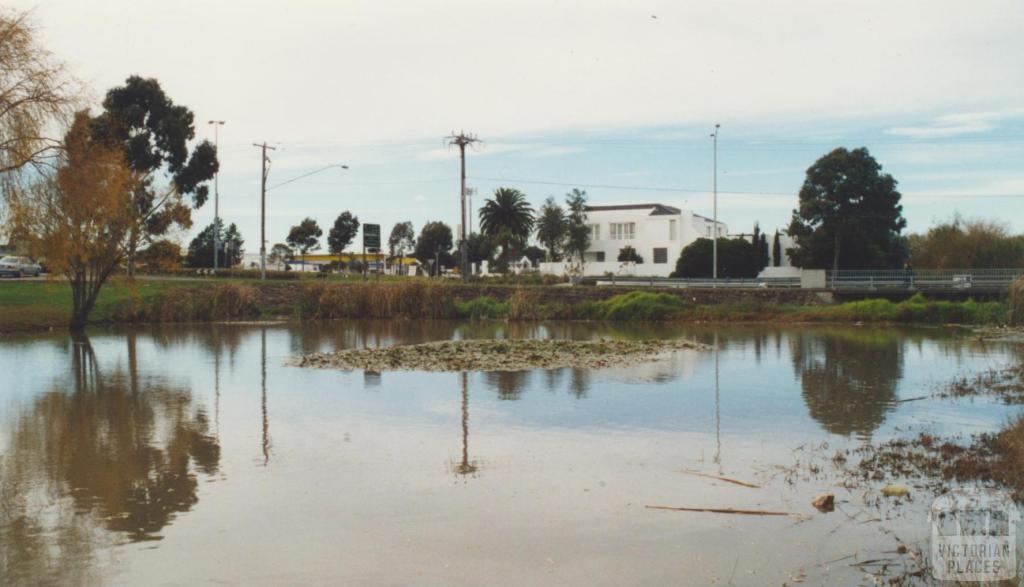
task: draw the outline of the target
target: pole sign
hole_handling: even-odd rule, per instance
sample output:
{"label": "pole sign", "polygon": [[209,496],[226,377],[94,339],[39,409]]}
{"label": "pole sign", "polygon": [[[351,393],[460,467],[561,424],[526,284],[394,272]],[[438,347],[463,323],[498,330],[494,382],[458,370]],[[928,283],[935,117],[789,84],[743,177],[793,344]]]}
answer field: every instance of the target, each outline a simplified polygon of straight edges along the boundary
{"label": "pole sign", "polygon": [[363,247],[371,252],[379,252],[381,245],[380,228],[380,224],[363,224]]}

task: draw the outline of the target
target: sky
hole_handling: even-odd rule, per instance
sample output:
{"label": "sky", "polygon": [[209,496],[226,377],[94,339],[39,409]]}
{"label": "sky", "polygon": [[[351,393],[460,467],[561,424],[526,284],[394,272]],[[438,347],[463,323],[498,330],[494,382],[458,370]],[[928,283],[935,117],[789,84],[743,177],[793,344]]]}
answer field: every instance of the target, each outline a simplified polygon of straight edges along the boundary
{"label": "sky", "polygon": [[[909,230],[917,233],[954,216],[1000,220],[1017,233],[1024,229],[1024,4],[1018,0],[856,0],[691,1],[517,0],[513,1],[449,0],[290,1],[7,0],[8,7],[31,11],[43,42],[89,89],[96,109],[106,91],[133,74],[157,78],[171,99],[195,111],[197,139],[213,139],[212,119],[226,121],[219,131],[221,217],[238,224],[250,253],[259,249],[259,141],[274,146],[267,198],[267,247],[284,240],[289,227],[310,215],[327,231],[342,210],[382,226],[385,239],[395,222],[459,221],[458,154],[443,137],[462,130],[482,140],[468,151],[467,170],[476,208],[499,186],[519,188],[537,208],[550,195],[561,201],[574,186],[586,190],[593,204],[657,202],[712,215],[713,126],[718,123],[718,216],[734,232],[749,232],[756,221],[769,232],[788,224],[806,168],[835,147],[866,147],[899,183]],[[194,228],[175,236],[185,243],[213,218],[213,200],[194,214]],[[328,166],[344,164],[284,185],[276,185]]]}

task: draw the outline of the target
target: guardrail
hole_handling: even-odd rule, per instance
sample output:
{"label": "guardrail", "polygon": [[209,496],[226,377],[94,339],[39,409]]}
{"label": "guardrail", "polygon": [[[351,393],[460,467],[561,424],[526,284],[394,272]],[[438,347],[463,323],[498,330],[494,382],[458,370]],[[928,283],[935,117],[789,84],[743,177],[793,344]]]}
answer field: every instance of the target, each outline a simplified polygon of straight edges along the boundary
{"label": "guardrail", "polygon": [[[899,291],[967,291],[996,292],[1005,290],[1018,278],[1024,275],[1024,268],[1010,269],[936,270],[843,270],[826,272],[825,289],[836,291]],[[688,279],[623,276],[607,276],[603,277],[590,277],[585,280],[600,286],[687,288],[801,288],[801,277],[737,279]]]}
{"label": "guardrail", "polygon": [[650,286],[674,288],[800,288],[800,278],[748,279],[734,279],[724,278],[716,280],[706,279],[685,279],[652,277],[646,278],[609,276],[595,279],[597,286],[632,286],[637,287]]}
{"label": "guardrail", "polygon": [[1024,274],[1024,269],[956,269],[952,270],[850,270],[830,271],[826,273],[827,288],[835,290],[919,290],[923,291],[934,290],[948,291],[971,290],[996,291],[1008,288],[1017,278]]}

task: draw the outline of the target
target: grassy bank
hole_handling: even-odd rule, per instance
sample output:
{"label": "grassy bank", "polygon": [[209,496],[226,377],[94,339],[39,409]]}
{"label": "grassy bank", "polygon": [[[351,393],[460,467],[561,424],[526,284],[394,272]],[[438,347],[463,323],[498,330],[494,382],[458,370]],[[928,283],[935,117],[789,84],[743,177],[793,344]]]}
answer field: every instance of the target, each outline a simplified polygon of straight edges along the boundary
{"label": "grassy bank", "polygon": [[[275,318],[317,320],[347,318],[545,320],[575,319],[620,321],[789,322],[944,324],[1005,324],[1009,318],[1009,305],[1001,302],[929,301],[919,295],[901,302],[876,299],[826,305],[813,296],[799,291],[645,290],[636,291],[590,287],[539,287],[462,285],[418,279],[387,283],[271,282],[240,280],[139,279],[134,282],[116,280],[104,288],[91,319],[93,323],[154,323]],[[70,290],[61,282],[0,282],[0,331],[33,330],[66,326],[70,310]]]}

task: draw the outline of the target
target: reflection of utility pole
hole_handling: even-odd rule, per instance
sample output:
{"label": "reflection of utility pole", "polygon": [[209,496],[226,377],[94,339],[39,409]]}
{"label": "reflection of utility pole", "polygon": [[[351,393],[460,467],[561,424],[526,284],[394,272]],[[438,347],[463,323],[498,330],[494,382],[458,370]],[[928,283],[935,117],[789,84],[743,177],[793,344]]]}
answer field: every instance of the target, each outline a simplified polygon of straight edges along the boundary
{"label": "reflection of utility pole", "polygon": [[266,248],[265,225],[266,182],[268,175],[268,164],[270,161],[266,153],[268,149],[275,150],[275,147],[270,147],[264,142],[261,144],[252,144],[261,148],[261,224],[260,257],[261,280],[266,280]]}
{"label": "reflection of utility pole", "polygon": [[221,350],[222,348],[219,340],[215,340],[216,347],[214,355],[215,359],[215,395],[214,402],[215,434],[215,438],[219,445],[219,403],[220,399],[219,378]]}
{"label": "reflection of utility pole", "polygon": [[466,179],[465,150],[466,146],[479,142],[479,138],[462,132],[458,134],[453,133],[448,138],[448,145],[458,145],[460,152],[460,203],[461,207],[460,252],[460,271],[463,282],[469,281],[468,248],[467,244],[468,233],[466,229],[467,225],[467,213],[466,198],[467,194]]}
{"label": "reflection of utility pole", "polygon": [[264,458],[264,465],[268,464],[271,445],[269,430],[269,419],[267,407],[266,378],[266,328],[261,329],[261,400],[262,422],[262,451]]}
{"label": "reflection of utility pole", "polygon": [[716,453],[714,458],[714,462],[719,465],[719,474],[722,474],[721,460],[720,413],[719,358],[719,341],[717,329],[714,336],[715,384],[715,410],[716,432]]}
{"label": "reflection of utility pole", "polygon": [[462,427],[462,459],[460,463],[454,465],[453,469],[456,474],[464,476],[473,474],[477,472],[479,468],[476,461],[470,461],[468,454],[468,441],[469,431],[468,427],[469,419],[468,388],[468,374],[461,371],[460,376],[462,403],[462,415],[461,419]]}

